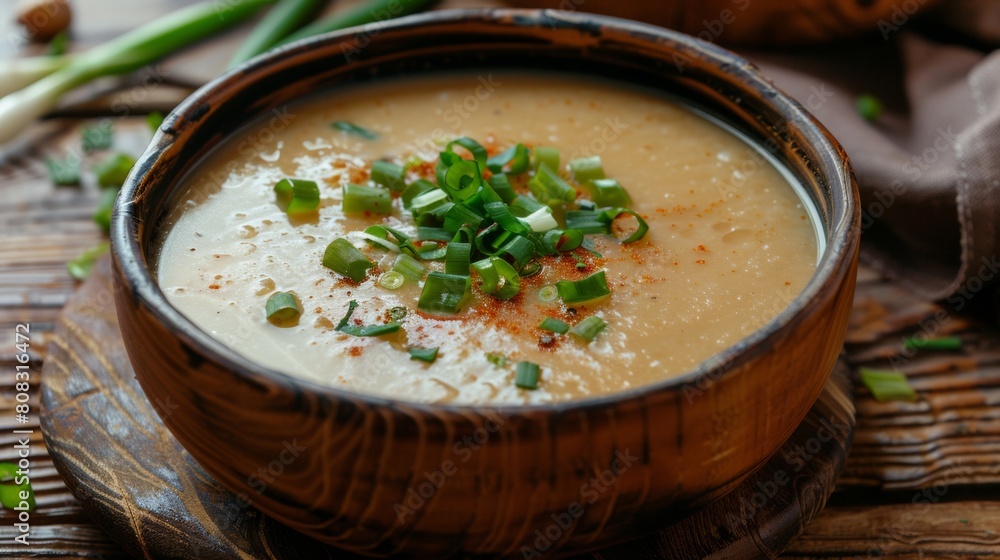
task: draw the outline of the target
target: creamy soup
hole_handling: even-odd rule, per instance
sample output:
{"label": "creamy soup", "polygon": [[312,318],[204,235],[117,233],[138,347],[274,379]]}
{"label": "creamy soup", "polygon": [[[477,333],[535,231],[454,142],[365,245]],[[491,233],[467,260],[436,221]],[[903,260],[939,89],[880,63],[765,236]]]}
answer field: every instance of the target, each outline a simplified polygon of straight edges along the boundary
{"label": "creamy soup", "polygon": [[[521,404],[571,400],[624,390],[681,375],[769,322],[799,293],[815,270],[818,248],[813,212],[777,167],[733,133],[701,115],[647,90],[572,76],[496,73],[399,79],[342,89],[277,111],[242,132],[186,178],[187,190],[162,230],[157,261],[158,280],[169,301],[198,326],[249,359],[296,377],[356,392],[421,402]],[[378,223],[418,240],[418,229],[398,192],[391,193],[391,207],[373,211],[343,211],[345,184],[375,186],[370,175],[373,161],[386,160],[404,167],[407,184],[422,178],[435,182],[435,165],[450,141],[460,137],[474,138],[492,155],[521,143],[539,159],[558,150],[555,174],[581,194],[573,203],[551,205],[560,230],[566,228],[565,213],[592,196],[593,185],[577,179],[568,162],[598,155],[605,176],[616,180],[632,199],[629,205],[649,226],[639,241],[620,242],[637,228],[637,221],[625,212],[610,224],[611,234],[591,233],[575,250],[535,256],[541,272],[521,279],[517,295],[507,300],[484,293],[476,270],[470,272],[471,294],[454,314],[422,310],[418,304],[427,279],[385,282],[399,254],[366,238],[362,231]],[[318,211],[288,215],[274,188],[284,178],[312,180],[320,187]],[[322,265],[328,245],[343,238],[376,265],[355,281]],[[560,281],[575,282],[603,271],[610,296],[572,304],[554,286]],[[282,323],[267,320],[266,302],[278,292],[293,294],[301,314]],[[607,325],[591,339],[540,328],[547,317],[573,327],[592,316]],[[354,301],[357,305],[346,324],[359,328],[399,322],[398,330],[374,337],[336,330]],[[529,180],[539,172],[506,173],[514,191],[530,198]],[[516,379],[520,361],[538,365],[538,379],[527,388]],[[430,272],[445,270],[445,261],[416,259]],[[473,154],[454,146],[451,150],[469,160]]]}

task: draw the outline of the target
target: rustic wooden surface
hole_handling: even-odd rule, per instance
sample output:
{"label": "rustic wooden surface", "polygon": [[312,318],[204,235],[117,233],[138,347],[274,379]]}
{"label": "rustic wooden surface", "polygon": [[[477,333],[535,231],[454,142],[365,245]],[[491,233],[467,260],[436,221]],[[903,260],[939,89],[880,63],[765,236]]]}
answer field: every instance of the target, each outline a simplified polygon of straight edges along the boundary
{"label": "rustic wooden surface", "polygon": [[[105,304],[112,289],[107,258],[103,260],[63,309],[47,357],[41,398],[43,405],[42,425],[50,454],[71,491],[105,531],[135,557],[221,559],[238,557],[291,559],[304,558],[356,558],[302,537],[246,506],[203,471],[156,416],[178,410],[177,403],[148,401],[143,394],[129,364],[113,307]],[[663,530],[656,535],[594,554],[594,560],[660,560],[705,557],[714,554],[734,559],[777,554],[823,507],[844,464],[854,423],[848,365],[842,361],[812,411],[790,440],[771,461],[738,488],[704,510]]]}
{"label": "rustic wooden surface", "polygon": [[[827,507],[784,552],[788,558],[853,558],[857,557],[934,558],[996,557],[1000,542],[1000,333],[965,314],[921,300],[868,271],[862,271],[847,350],[852,366],[888,364],[888,356],[901,350],[901,337],[920,332],[923,323],[962,335],[967,345],[961,354],[921,351],[903,367],[922,397],[917,403],[876,403],[863,388],[855,387],[859,419],[853,447],[836,492]],[[0,331],[12,333],[17,323],[32,323],[32,416],[28,425],[14,424],[13,333],[0,348],[0,462],[15,459],[13,427],[32,429],[32,478],[39,507],[32,517],[32,547],[14,546],[10,512],[0,512],[0,555],[7,557],[126,557],[124,551],[97,528],[68,491],[53,467],[37,430],[40,374],[58,312],[76,287],[65,271],[65,263],[102,238],[90,218],[98,193],[91,180],[82,188],[55,188],[48,182],[42,162],[43,154],[61,154],[70,147],[78,148],[78,119],[51,120],[26,132],[26,139],[0,151]],[[195,53],[162,67],[163,86],[109,90],[136,115],[152,107],[167,107],[203,75],[214,72],[210,64],[193,64]],[[131,0],[100,0],[107,8],[77,21],[76,33],[83,43],[105,39],[186,0],[162,0],[135,11]],[[98,103],[70,106],[62,114],[78,116],[82,113],[113,117],[125,135],[123,147],[140,150],[145,132],[141,117],[121,119],[119,113],[108,113],[108,98]],[[5,40],[0,49],[11,48]]]}

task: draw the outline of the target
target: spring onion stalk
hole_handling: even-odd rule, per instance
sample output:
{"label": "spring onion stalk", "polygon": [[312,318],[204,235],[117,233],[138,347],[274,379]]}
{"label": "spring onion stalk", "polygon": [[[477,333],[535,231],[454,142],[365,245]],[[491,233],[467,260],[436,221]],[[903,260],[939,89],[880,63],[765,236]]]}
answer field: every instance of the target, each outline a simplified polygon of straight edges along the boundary
{"label": "spring onion stalk", "polygon": [[428,275],[418,302],[418,308],[426,312],[452,314],[457,313],[471,297],[471,279],[467,276],[455,275],[434,271]]}
{"label": "spring onion stalk", "polygon": [[881,402],[888,401],[911,401],[916,400],[917,396],[904,374],[894,371],[875,370],[867,368],[860,368],[860,375],[862,382],[871,392],[875,399]]}
{"label": "spring onion stalk", "polygon": [[570,336],[583,342],[590,342],[601,332],[608,326],[607,322],[595,315],[586,318],[567,331]]}
{"label": "spring onion stalk", "polygon": [[281,40],[310,22],[321,12],[328,2],[324,0],[279,0],[257,24],[234,55],[229,64],[230,69],[277,45]]}
{"label": "spring onion stalk", "polygon": [[337,331],[354,336],[363,337],[378,336],[395,332],[400,329],[401,323],[397,321],[393,321],[385,324],[360,326],[351,323],[350,319],[354,311],[359,305],[356,300],[351,300],[346,314],[339,322],[335,329]]}
{"label": "spring onion stalk", "polygon": [[522,361],[516,365],[515,381],[515,385],[519,388],[530,390],[537,389],[540,376],[540,369],[538,365],[532,362]]}
{"label": "spring onion stalk", "polygon": [[957,351],[962,349],[963,345],[961,338],[953,335],[948,337],[930,338],[914,337],[904,338],[904,347],[908,350],[914,350],[923,349],[936,350]]}
{"label": "spring onion stalk", "polygon": [[418,360],[430,363],[433,363],[436,359],[439,349],[438,347],[432,348],[424,348],[414,347],[408,349],[408,353],[410,354],[411,360]]}
{"label": "spring onion stalk", "polygon": [[283,45],[312,36],[333,31],[409,15],[420,11],[432,4],[435,0],[370,0],[344,14],[337,14],[310,24],[285,38],[278,45]]}
{"label": "spring onion stalk", "polygon": [[532,154],[534,157],[533,164],[536,169],[544,164],[553,170],[558,170],[560,167],[560,152],[557,148],[546,146],[538,146],[533,149]]}
{"label": "spring onion stalk", "polygon": [[98,184],[103,187],[121,187],[124,183],[129,173],[136,162],[135,158],[123,153],[115,153],[110,155],[93,168]]}
{"label": "spring onion stalk", "polygon": [[74,57],[61,68],[31,84],[0,99],[0,144],[16,136],[35,120],[54,109],[63,95],[80,86],[101,77],[126,73],[142,67],[197,41],[206,38],[251,16],[266,5],[273,4],[275,0],[230,0],[223,5],[218,2],[204,2],[175,12]]}
{"label": "spring onion stalk", "polygon": [[342,210],[346,213],[362,213],[367,212],[386,215],[391,213],[392,207],[392,199],[391,192],[384,188],[353,184],[347,184],[343,188]]}
{"label": "spring onion stalk", "polygon": [[396,257],[391,270],[400,274],[407,279],[415,283],[420,282],[423,278],[427,268],[419,261],[413,257],[407,254],[402,253]]}
{"label": "spring onion stalk", "polygon": [[274,188],[279,204],[284,207],[286,214],[293,215],[308,214],[316,211],[320,203],[320,192],[317,183],[311,180],[292,178],[284,178],[277,182]]}
{"label": "spring onion stalk", "polygon": [[605,178],[605,174],[600,156],[592,156],[571,160],[568,165],[575,181],[581,186],[585,185],[589,182]]}
{"label": "spring onion stalk", "polygon": [[22,89],[55,72],[71,64],[80,55],[63,55],[61,56],[38,56],[22,58],[11,58],[0,61],[0,96],[4,96]]}
{"label": "spring onion stalk", "polygon": [[605,179],[601,178],[590,181],[591,196],[593,201],[597,206],[604,207],[629,207],[633,202],[625,189],[614,179]]}
{"label": "spring onion stalk", "polygon": [[565,334],[570,328],[568,324],[560,320],[548,317],[546,317],[539,326],[540,329],[560,334]]}
{"label": "spring onion stalk", "polygon": [[301,315],[301,308],[295,295],[289,292],[276,292],[267,299],[265,306],[266,319],[273,324],[280,325],[297,320]]}
{"label": "spring onion stalk", "polygon": [[550,167],[543,161],[539,166],[535,176],[529,181],[528,186],[531,193],[538,202],[552,206],[575,201],[577,194],[575,189],[567,183]]}
{"label": "spring onion stalk", "polygon": [[356,282],[361,282],[366,276],[369,269],[375,267],[375,263],[370,260],[347,240],[343,238],[337,238],[326,247],[322,262],[323,266]]}
{"label": "spring onion stalk", "polygon": [[[0,488],[0,504],[4,508],[12,511],[16,508],[22,507],[22,502],[26,503],[28,513],[34,511],[36,506],[34,491],[27,476],[22,476],[26,472],[15,463],[3,462],[0,466]],[[22,493],[26,497],[22,500]]]}
{"label": "spring onion stalk", "polygon": [[556,287],[560,296],[564,303],[571,304],[585,302],[601,298],[610,295],[610,291],[607,285],[605,271],[601,270],[583,279],[576,281],[572,281],[562,280],[556,283]]}
{"label": "spring onion stalk", "polygon": [[81,255],[67,263],[67,270],[72,277],[77,280],[85,280],[89,275],[96,261],[109,250],[109,242],[102,242],[96,246],[83,252]]}
{"label": "spring onion stalk", "polygon": [[379,285],[390,290],[395,290],[400,288],[405,282],[405,278],[400,272],[390,271],[384,273],[379,276]]}

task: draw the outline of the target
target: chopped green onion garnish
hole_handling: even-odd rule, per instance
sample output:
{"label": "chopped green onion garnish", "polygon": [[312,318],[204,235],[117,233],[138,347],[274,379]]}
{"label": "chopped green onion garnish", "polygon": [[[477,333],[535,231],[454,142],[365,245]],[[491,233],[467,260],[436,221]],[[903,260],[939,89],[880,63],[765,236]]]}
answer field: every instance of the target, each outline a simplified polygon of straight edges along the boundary
{"label": "chopped green onion garnish", "polygon": [[569,324],[557,319],[546,317],[539,326],[540,329],[549,331],[564,335],[569,329]]}
{"label": "chopped green onion garnish", "polygon": [[564,303],[569,304],[573,304],[601,298],[611,294],[607,285],[605,271],[601,270],[581,280],[575,281],[570,281],[562,280],[556,283],[556,287],[560,296]]}
{"label": "chopped green onion garnish", "polygon": [[472,268],[476,270],[481,279],[480,290],[485,293],[502,300],[508,300],[516,296],[519,291],[521,281],[517,271],[508,263],[502,259],[495,257],[490,257],[471,264]]}
{"label": "chopped green onion garnish", "polygon": [[910,337],[904,339],[904,347],[909,350],[919,349],[940,350],[956,351],[961,350],[963,346],[962,339],[956,336],[951,336],[947,337],[932,338],[918,337]]}
{"label": "chopped green onion garnish", "polygon": [[443,190],[436,188],[422,193],[411,200],[411,209],[415,215],[429,212],[447,203],[448,194]]}
{"label": "chopped green onion garnish", "polygon": [[493,190],[500,198],[503,202],[509,204],[515,200],[518,195],[514,190],[505,174],[495,174],[489,179],[488,183]]}
{"label": "chopped green onion garnish", "polygon": [[82,281],[88,277],[97,259],[109,251],[109,242],[102,242],[96,246],[85,251],[76,258],[67,263],[67,269],[69,273],[74,279]]}
{"label": "chopped green onion garnish", "polygon": [[72,156],[68,156],[64,159],[46,159],[45,164],[51,180],[57,186],[78,186],[80,183],[80,162],[79,158]]}
{"label": "chopped green onion garnish", "polygon": [[347,334],[360,337],[377,336],[398,331],[402,324],[396,321],[378,325],[359,326],[350,323],[350,318],[358,305],[357,301],[351,300],[349,303],[349,308],[346,314],[339,322],[335,330]]}
{"label": "chopped green onion garnish", "polygon": [[413,200],[420,195],[431,191],[438,190],[437,186],[429,181],[422,179],[418,179],[405,188],[402,192],[401,198],[404,208],[409,209],[411,208]]}
{"label": "chopped green onion garnish", "polygon": [[504,229],[516,234],[526,234],[530,227],[512,214],[509,207],[502,201],[484,203],[484,208],[490,217]]}
{"label": "chopped green onion garnish", "polygon": [[534,276],[538,274],[542,271],[542,264],[536,259],[534,258],[527,263],[518,271],[518,275],[523,278],[526,278]]}
{"label": "chopped green onion garnish", "polygon": [[407,349],[410,355],[412,360],[421,360],[432,364],[436,359],[439,348],[422,348],[414,347]]}
{"label": "chopped green onion garnish", "polygon": [[457,313],[471,296],[471,281],[469,277],[433,271],[428,274],[418,303],[418,308],[424,311],[434,313]]}
{"label": "chopped green onion garnish", "polygon": [[389,313],[390,318],[394,321],[400,321],[408,315],[408,311],[406,307],[402,306],[397,306],[390,308]]}
{"label": "chopped green onion garnish", "polygon": [[605,234],[610,232],[610,220],[605,222],[604,212],[600,209],[596,210],[575,210],[567,211],[565,217],[566,228],[578,230],[585,234]]}
{"label": "chopped green onion garnish", "polygon": [[499,250],[497,255],[502,257],[519,270],[534,257],[535,251],[535,245],[528,239],[521,236],[512,236]]}
{"label": "chopped green onion garnish", "polygon": [[146,120],[147,124],[151,131],[155,133],[160,127],[165,119],[164,115],[158,111],[154,111],[146,115]]}
{"label": "chopped green onion garnish", "polygon": [[287,292],[276,292],[267,299],[265,307],[267,320],[273,324],[280,325],[297,320],[301,314],[301,309],[298,301],[294,294]]}
{"label": "chopped green onion garnish", "polygon": [[123,153],[115,153],[110,155],[94,167],[94,171],[99,185],[103,187],[121,187],[124,183],[130,171],[136,162],[135,158]]}
{"label": "chopped green onion garnish", "polygon": [[881,402],[894,400],[911,401],[915,400],[917,396],[904,374],[893,371],[875,370],[867,368],[860,368],[860,375],[862,382],[871,392],[875,399]]}
{"label": "chopped green onion garnish", "polygon": [[547,164],[541,163],[534,177],[527,183],[531,194],[540,202],[552,206],[564,203],[573,202],[576,198],[577,194],[574,188],[567,183],[551,168]]}
{"label": "chopped green onion garnish", "polygon": [[533,164],[536,169],[540,167],[543,164],[547,165],[550,169],[555,170],[560,169],[560,152],[557,148],[546,146],[537,146],[532,150],[533,160]]}
{"label": "chopped green onion garnish", "polygon": [[320,192],[317,183],[310,180],[294,178],[284,178],[277,182],[274,188],[279,205],[283,206],[287,215],[297,215],[310,213],[316,211],[320,202]]}
{"label": "chopped green onion garnish", "polygon": [[516,175],[522,173],[527,170],[530,164],[530,157],[529,150],[522,144],[518,143],[517,145],[511,147],[488,159],[487,164],[487,168],[494,173],[504,173],[504,167],[509,165],[507,172]]}
{"label": "chopped green onion garnish", "polygon": [[453,204],[444,216],[443,229],[447,232],[453,234],[466,225],[470,225],[474,229],[478,229],[483,219],[483,217],[464,204]]}
{"label": "chopped green onion garnish", "polygon": [[[24,472],[16,463],[4,462],[0,464],[0,503],[5,509],[12,510],[21,506],[22,502],[26,502],[26,511],[31,512],[35,510],[36,504],[33,489],[27,476],[20,476],[19,471]],[[19,478],[23,482],[20,484],[15,483]],[[22,499],[22,492],[25,497]]]}
{"label": "chopped green onion garnish", "polygon": [[594,203],[601,207],[629,207],[633,202],[625,189],[614,179],[598,179],[590,182],[591,196]]}
{"label": "chopped green onion garnish", "polygon": [[557,228],[558,224],[553,215],[550,207],[545,206],[523,218],[523,220],[530,227],[531,231],[538,232],[545,232]]}
{"label": "chopped green onion garnish", "polygon": [[421,260],[440,260],[445,258],[447,254],[447,247],[432,241],[428,241],[426,242],[422,242],[420,246],[418,255]]}
{"label": "chopped green onion garnish", "polygon": [[549,302],[555,301],[559,297],[559,293],[557,287],[553,285],[546,285],[539,289],[537,295],[542,301]]}
{"label": "chopped green onion garnish", "polygon": [[584,239],[584,234],[578,230],[572,229],[566,230],[554,230],[547,232],[543,238],[545,245],[557,252],[566,252],[571,251],[579,247],[582,243]]}
{"label": "chopped green onion garnish", "polygon": [[583,341],[590,342],[602,331],[607,327],[607,322],[595,315],[586,318],[572,327],[569,331],[569,335]]}
{"label": "chopped green onion garnish", "polygon": [[379,276],[379,284],[386,289],[393,290],[400,288],[405,283],[405,278],[401,273],[389,270]]}
{"label": "chopped green onion garnish", "polygon": [[390,214],[392,209],[392,201],[391,192],[384,188],[353,184],[348,184],[343,187],[343,195],[342,208],[345,213],[360,213],[369,212],[379,214]]}
{"label": "chopped green onion garnish", "polygon": [[451,199],[457,202],[469,199],[477,193],[484,184],[481,174],[479,165],[473,161],[461,159],[448,167],[445,173],[443,186]]}
{"label": "chopped green onion garnish", "polygon": [[454,275],[469,276],[470,272],[471,243],[451,242],[446,246],[445,265],[445,273]]}
{"label": "chopped green onion garnish", "polygon": [[426,271],[426,267],[419,261],[408,254],[402,253],[397,256],[392,268],[392,271],[399,273],[404,277],[416,283],[421,281]]}
{"label": "chopped green onion garnish", "polygon": [[452,141],[447,144],[446,149],[449,152],[454,153],[454,146],[458,145],[466,149],[473,156],[473,160],[481,168],[487,167],[487,152],[485,148],[472,138],[466,137],[462,137]]}
{"label": "chopped green onion garnish", "polygon": [[459,232],[450,233],[443,228],[420,226],[417,229],[417,239],[423,241],[441,241],[445,242],[452,241]]}
{"label": "chopped green onion garnish", "polygon": [[857,97],[856,104],[856,108],[861,118],[867,121],[872,122],[876,120],[881,116],[882,110],[882,104],[878,98],[870,94],[862,94]]}
{"label": "chopped green onion garnish", "polygon": [[506,366],[507,362],[507,358],[503,355],[494,353],[486,353],[486,359],[496,367],[502,367]]}
{"label": "chopped green onion garnish", "polygon": [[370,130],[346,121],[337,121],[331,124],[331,127],[337,130],[364,138],[370,140],[374,140],[378,138],[378,134]]}
{"label": "chopped green onion garnish", "polygon": [[573,175],[574,180],[581,186],[586,184],[591,181],[605,178],[605,174],[600,156],[593,156],[580,158],[569,161],[569,168]]}
{"label": "chopped green onion garnish", "polygon": [[112,121],[105,119],[96,125],[84,127],[81,132],[83,148],[84,152],[91,152],[110,148],[112,144],[114,129],[114,125]]}
{"label": "chopped green onion garnish", "polygon": [[401,252],[399,245],[388,240],[389,231],[384,227],[376,224],[368,227],[364,231],[358,235],[373,244],[389,250],[393,252]]}
{"label": "chopped green onion garnish", "polygon": [[521,214],[515,214],[521,216],[526,216],[543,208],[547,208],[547,206],[528,196],[522,195],[518,195],[510,205],[512,212],[518,209],[524,212]]}
{"label": "chopped green onion garnish", "polygon": [[394,192],[402,192],[405,187],[405,170],[403,167],[391,162],[379,160],[372,163],[371,178],[374,182],[385,187]]}
{"label": "chopped green onion garnish", "polygon": [[113,209],[119,190],[115,188],[103,190],[99,199],[97,208],[93,216],[94,222],[106,233],[110,230],[111,217]]}
{"label": "chopped green onion garnish", "polygon": [[323,266],[336,272],[356,282],[361,282],[366,277],[368,269],[377,266],[347,240],[343,238],[338,238],[329,244],[324,253]]}
{"label": "chopped green onion garnish", "polygon": [[[624,238],[615,238],[622,243],[631,243],[639,240],[645,235],[649,228],[648,225],[637,212],[626,208],[614,208],[603,211],[603,218],[609,225],[620,216],[627,214],[635,218],[637,225],[637,229]],[[613,228],[611,232],[613,236]]]}
{"label": "chopped green onion garnish", "polygon": [[516,365],[515,384],[519,388],[531,390],[537,389],[540,373],[539,366],[534,363],[526,361],[521,361]]}

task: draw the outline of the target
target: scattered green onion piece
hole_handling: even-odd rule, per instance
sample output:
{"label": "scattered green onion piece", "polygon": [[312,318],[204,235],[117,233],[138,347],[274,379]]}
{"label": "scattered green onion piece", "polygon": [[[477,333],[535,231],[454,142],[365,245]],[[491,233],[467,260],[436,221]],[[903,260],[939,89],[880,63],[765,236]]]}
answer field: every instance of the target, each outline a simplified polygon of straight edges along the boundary
{"label": "scattered green onion piece", "polygon": [[442,246],[435,242],[429,241],[431,242],[423,242],[420,246],[418,256],[424,260],[440,260],[445,258],[447,254],[447,250],[446,246]]}
{"label": "scattered green onion piece", "polygon": [[439,153],[439,157],[435,165],[435,175],[438,186],[439,185],[443,188],[445,185],[447,172],[451,166],[460,162],[465,161],[460,155],[446,151]]}
{"label": "scattered green onion piece", "polygon": [[510,203],[512,211],[515,209],[519,208],[523,210],[525,216],[547,207],[547,206],[530,197],[523,195],[518,195],[514,201]]}
{"label": "scattered green onion piece", "polygon": [[461,227],[453,236],[450,241],[468,243],[474,243],[477,231],[477,230],[468,224]]}
{"label": "scattered green onion piece", "polygon": [[586,318],[575,325],[568,331],[569,335],[582,341],[589,342],[593,340],[597,335],[607,327],[607,322],[595,315]]}
{"label": "scattered green onion piece", "polygon": [[498,251],[500,246],[510,237],[511,233],[500,227],[499,224],[492,224],[485,228],[476,235],[475,242],[477,250],[486,255],[495,255]]}
{"label": "scattered green onion piece", "polygon": [[402,306],[395,306],[389,309],[389,314],[390,318],[394,321],[401,321],[408,315],[408,311],[406,307]]}
{"label": "scattered green onion piece", "polygon": [[534,363],[526,361],[521,361],[516,365],[515,385],[520,388],[530,390],[537,389],[540,374],[540,370],[538,365]]}
{"label": "scattered green onion piece", "polygon": [[484,203],[484,208],[489,216],[504,229],[512,233],[521,235],[527,233],[530,227],[512,214],[508,206],[502,201]]}
{"label": "scattered green onion piece", "polygon": [[401,198],[404,208],[409,209],[411,208],[413,200],[420,195],[434,190],[438,190],[436,185],[429,181],[422,179],[418,179],[409,185],[402,191]]}
{"label": "scattered green onion piece", "polygon": [[312,213],[318,209],[320,202],[320,192],[317,183],[311,180],[292,178],[284,178],[277,182],[274,188],[279,204],[283,206],[287,215],[298,215]]}
{"label": "scattered green onion piece", "polygon": [[449,152],[454,153],[454,146],[458,145],[468,150],[473,157],[473,160],[478,164],[479,168],[487,168],[487,152],[485,148],[472,138],[466,137],[462,137],[452,141],[447,144],[446,149]]}
{"label": "scattered green onion piece", "polygon": [[526,278],[534,276],[538,274],[542,271],[543,267],[541,263],[536,259],[533,258],[527,263],[518,271],[518,275],[523,278]]}
{"label": "scattered green onion piece", "polygon": [[527,170],[530,164],[530,153],[527,147],[519,143],[488,159],[486,166],[492,173],[504,173],[504,167],[509,165],[507,172],[516,175],[522,173]]}
{"label": "scattered green onion piece", "polygon": [[443,186],[448,193],[451,199],[455,201],[463,201],[475,195],[483,184],[479,166],[476,162],[467,160],[462,160],[455,163],[448,168],[445,174],[445,182]]}
{"label": "scattered green onion piece", "polygon": [[106,119],[97,124],[84,127],[81,132],[82,136],[82,143],[84,152],[91,152],[99,150],[109,149],[113,144],[114,125],[112,121]]}
{"label": "scattered green onion piece", "polygon": [[390,271],[382,273],[379,277],[379,284],[383,287],[390,290],[395,290],[401,287],[405,283],[405,278],[401,273],[390,270]]}
{"label": "scattered green onion piece", "polygon": [[329,244],[324,253],[323,266],[356,282],[361,282],[366,277],[368,269],[375,267],[375,263],[370,260],[347,240],[343,238],[338,238]]}
{"label": "scattered green onion piece", "polygon": [[287,36],[307,24],[322,11],[326,4],[326,0],[281,0],[265,14],[253,29],[229,62],[229,68],[233,68],[250,59],[272,48]]}
{"label": "scattered green onion piece", "polygon": [[596,210],[597,206],[593,201],[585,199],[579,199],[577,202],[579,209],[583,211],[591,211]]}
{"label": "scattered green onion piece", "polygon": [[547,206],[542,207],[522,219],[527,223],[532,232],[544,232],[552,230],[558,227],[558,223],[552,214],[551,208]]}
{"label": "scattered green onion piece", "polygon": [[422,193],[411,199],[411,209],[414,214],[421,214],[429,212],[447,203],[448,194],[443,190],[436,188]]}
{"label": "scattered green onion piece", "polygon": [[502,284],[491,295],[497,299],[508,300],[514,297],[519,293],[521,280],[517,270],[504,260],[496,257],[490,257],[491,263],[502,280]]}
{"label": "scattered green onion piece", "polygon": [[402,324],[395,321],[379,325],[375,325],[359,326],[350,324],[350,318],[358,305],[357,301],[351,300],[349,303],[349,309],[345,315],[336,326],[335,330],[347,334],[360,337],[378,336],[398,331]]}
{"label": "scattered green onion piece", "polygon": [[449,233],[454,234],[465,225],[469,225],[478,230],[480,224],[482,223],[483,217],[463,204],[454,204],[448,211],[444,217],[443,229]]}
{"label": "scattered green onion piece", "polygon": [[595,204],[601,207],[629,207],[632,203],[631,198],[625,190],[615,179],[598,179],[590,182],[591,196]]}
{"label": "scattered green onion piece", "polygon": [[382,225],[381,227],[394,236],[401,252],[405,252],[415,257],[419,256],[419,251],[412,241],[409,236],[398,230],[391,227]]}
{"label": "scattered green onion piece", "polygon": [[119,190],[115,188],[102,190],[99,200],[97,208],[92,218],[95,223],[106,233],[110,230],[111,217],[113,209]]}
{"label": "scattered green onion piece", "polygon": [[875,370],[867,368],[860,368],[860,375],[862,382],[871,392],[875,399],[881,402],[888,401],[911,401],[916,400],[917,396],[904,374],[894,371]]}
{"label": "scattered green onion piece", "polygon": [[[619,238],[615,237],[618,241],[624,244],[634,242],[640,240],[647,232],[649,228],[647,224],[638,213],[630,209],[624,208],[614,208],[603,211],[603,219],[610,225],[618,217],[625,214],[633,216],[637,223],[637,229],[624,238]],[[613,236],[613,231],[609,227],[609,231]]]}
{"label": "scattered green onion piece", "polygon": [[46,159],[45,164],[50,177],[54,185],[59,186],[78,186],[80,183],[80,159],[74,156],[68,156],[64,159]]}
{"label": "scattered green onion piece", "polygon": [[500,249],[497,254],[502,257],[518,269],[522,268],[528,261],[532,259],[535,253],[535,247],[533,243],[525,237],[519,236],[512,236]]}
{"label": "scattered green onion piece", "polygon": [[574,179],[578,184],[583,185],[595,180],[604,179],[605,174],[600,156],[591,156],[570,160],[568,165]]}
{"label": "scattered green onion piece", "polygon": [[342,208],[345,213],[362,213],[367,212],[379,214],[390,214],[392,209],[392,199],[390,191],[384,188],[353,184],[348,184],[343,187],[343,195]]}
{"label": "scattered green onion piece", "polygon": [[405,176],[406,172],[403,167],[391,162],[379,160],[372,163],[371,178],[374,182],[385,187],[394,192],[402,192],[405,187]]}
{"label": "scattered green onion piece", "polygon": [[560,252],[568,252],[580,247],[584,239],[584,234],[578,230],[572,229],[568,229],[561,232],[561,235],[554,245],[556,250]]}
{"label": "scattered green onion piece", "polygon": [[540,202],[552,206],[564,203],[573,202],[577,195],[576,190],[562,179],[556,172],[545,163],[541,163],[534,177],[527,183],[531,194]]}
{"label": "scattered green onion piece", "polygon": [[496,269],[493,265],[492,258],[487,258],[471,263],[471,268],[477,272],[481,280],[479,288],[483,293],[490,294],[494,293],[500,286],[500,276]]}
{"label": "scattered green onion piece", "polygon": [[420,282],[426,272],[426,266],[410,255],[401,253],[395,260],[391,270],[416,283]]}
{"label": "scattered green onion piece", "polygon": [[532,150],[533,160],[534,158],[533,164],[536,169],[539,168],[543,164],[554,170],[560,169],[560,152],[556,147],[542,146],[537,146]]}
{"label": "scattered green onion piece", "polygon": [[76,258],[67,263],[67,270],[72,277],[77,280],[85,280],[89,275],[97,259],[109,251],[109,242],[102,242],[96,246],[83,252]]}
{"label": "scattered green onion piece", "polygon": [[397,253],[402,252],[399,245],[388,240],[388,232],[385,227],[378,225],[372,225],[365,229],[363,233],[356,234],[360,237],[372,243],[381,247]]}
{"label": "scattered green onion piece", "polygon": [[874,122],[881,116],[882,110],[882,104],[878,98],[870,94],[862,94],[857,97],[856,104],[856,108],[861,118],[869,122]]}
{"label": "scattered green onion piece", "polygon": [[160,127],[165,119],[164,115],[158,111],[153,111],[146,115],[147,126],[149,127],[151,131],[155,133]]}
{"label": "scattered green onion piece", "polygon": [[511,185],[506,174],[494,174],[489,180],[488,183],[492,189],[500,198],[503,202],[509,204],[515,200],[518,195]]}
{"label": "scattered green onion piece", "polygon": [[376,133],[368,129],[347,121],[336,121],[331,124],[332,128],[348,134],[359,136],[368,140],[375,140],[380,136]]}
{"label": "scattered green onion piece", "polygon": [[471,281],[469,277],[433,271],[428,274],[422,292],[418,301],[418,308],[424,311],[432,313],[457,313],[471,296]]}
{"label": "scattered green onion piece", "polygon": [[559,292],[556,286],[552,285],[546,285],[539,289],[537,294],[540,299],[545,302],[551,302],[556,300],[559,296]]}
{"label": "scattered green onion piece", "polygon": [[500,354],[494,353],[487,353],[486,358],[490,363],[497,367],[502,367],[506,366],[507,362],[506,356]]}
{"label": "scattered green onion piece", "polygon": [[566,228],[578,230],[585,234],[606,234],[610,232],[610,221],[604,221],[604,214],[602,210],[572,210],[566,212],[565,219]]}
{"label": "scattered green onion piece", "polygon": [[904,347],[909,350],[925,349],[936,350],[957,351],[963,348],[962,339],[956,336],[950,336],[948,337],[929,338],[919,337],[910,337],[904,339]]}
{"label": "scattered green onion piece", "polygon": [[[6,509],[13,510],[20,507],[22,502],[26,502],[27,507],[26,511],[31,512],[35,510],[36,504],[33,490],[28,477],[19,477],[18,472],[20,468],[16,463],[6,462],[0,463],[0,504]],[[21,484],[9,484],[19,479],[23,481]],[[22,500],[22,492],[26,498]]]}
{"label": "scattered green onion piece", "polygon": [[103,187],[121,187],[124,183],[129,173],[136,162],[135,158],[123,153],[115,153],[110,155],[94,167],[94,171],[99,185]]}
{"label": "scattered green onion piece", "polygon": [[442,241],[447,242],[453,239],[454,235],[443,228],[421,226],[417,228],[417,239],[422,240]]}
{"label": "scattered green onion piece", "polygon": [[540,329],[561,334],[565,334],[569,329],[569,325],[562,321],[554,318],[546,317],[539,326]]}
{"label": "scattered green onion piece", "polygon": [[471,244],[467,243],[452,242],[447,245],[445,259],[445,273],[453,275],[468,276],[470,273],[470,268]]}
{"label": "scattered green onion piece", "polygon": [[430,363],[433,363],[436,359],[439,349],[440,348],[422,348],[415,347],[407,349],[412,360],[418,360]]}
{"label": "scattered green onion piece", "polygon": [[607,285],[605,271],[601,270],[583,279],[576,281],[561,280],[556,283],[557,290],[564,303],[569,304],[573,304],[598,299],[610,295],[610,291]]}
{"label": "scattered green onion piece", "polygon": [[267,300],[265,305],[266,319],[273,324],[280,325],[297,320],[301,315],[301,309],[298,301],[294,294],[287,292],[274,292]]}

